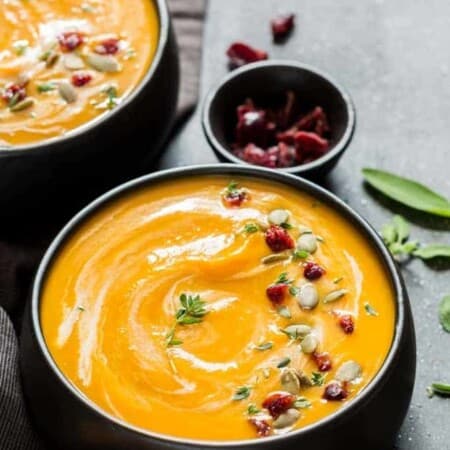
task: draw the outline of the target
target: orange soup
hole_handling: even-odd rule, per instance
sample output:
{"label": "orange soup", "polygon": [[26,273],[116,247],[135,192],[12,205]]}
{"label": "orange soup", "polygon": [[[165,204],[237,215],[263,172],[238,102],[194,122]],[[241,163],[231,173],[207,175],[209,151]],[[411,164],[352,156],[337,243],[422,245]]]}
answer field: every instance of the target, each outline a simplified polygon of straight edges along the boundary
{"label": "orange soup", "polygon": [[109,414],[145,430],[181,437],[214,440],[250,439],[289,432],[321,420],[353,400],[375,376],[388,354],[394,333],[395,305],[391,284],[377,254],[363,235],[334,209],[301,192],[273,182],[238,177],[232,182],[223,176],[200,176],[145,188],[108,204],[81,225],[65,244],[52,265],[44,286],[41,307],[41,321],[46,343],[60,370],[85,396]]}
{"label": "orange soup", "polygon": [[99,116],[107,113],[122,101],[141,81],[148,69],[156,51],[159,34],[159,26],[156,8],[151,0],[5,0],[0,3],[0,129],[0,147],[24,145],[64,135]]}

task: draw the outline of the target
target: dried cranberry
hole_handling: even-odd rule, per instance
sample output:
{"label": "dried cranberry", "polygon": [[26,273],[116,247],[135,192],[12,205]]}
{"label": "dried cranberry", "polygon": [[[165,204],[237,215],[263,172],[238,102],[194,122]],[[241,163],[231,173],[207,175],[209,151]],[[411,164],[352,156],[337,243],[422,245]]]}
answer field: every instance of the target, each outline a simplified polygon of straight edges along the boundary
{"label": "dried cranberry", "polygon": [[83,72],[79,72],[72,75],[72,84],[77,87],[81,87],[85,85],[91,81],[93,76],[88,73]]}
{"label": "dried cranberry", "polygon": [[269,436],[271,432],[271,427],[270,425],[265,419],[256,417],[250,417],[249,421],[255,428],[258,436],[263,437]]}
{"label": "dried cranberry", "polygon": [[250,142],[243,150],[239,148],[235,153],[238,157],[251,164],[259,165],[267,167],[276,167],[276,157],[274,158],[267,154],[267,152],[254,144]]}
{"label": "dried cranberry", "polygon": [[312,111],[301,118],[296,125],[296,128],[301,131],[313,131],[321,137],[329,133],[330,129],[327,117],[325,113],[321,107],[317,106]]}
{"label": "dried cranberry", "polygon": [[340,383],[336,382],[331,382],[326,386],[323,394],[323,398],[327,400],[334,401],[340,401],[348,397],[348,393],[346,390]]}
{"label": "dried cranberry", "polygon": [[251,110],[243,113],[240,111],[238,112],[239,118],[236,128],[236,140],[239,145],[244,146],[249,143],[254,143],[255,145],[264,147],[267,146],[269,140],[273,135],[276,125],[272,122],[268,121],[264,110]]}
{"label": "dried cranberry", "polygon": [[276,304],[278,304],[282,303],[288,291],[288,285],[284,283],[280,283],[278,284],[274,284],[269,286],[266,290],[266,294],[270,301]]}
{"label": "dried cranberry", "polygon": [[4,101],[8,103],[12,101],[13,97],[16,103],[24,99],[27,95],[25,87],[23,85],[15,84],[9,84],[3,91],[1,96]]}
{"label": "dried cranberry", "polygon": [[244,65],[250,63],[263,60],[267,60],[268,56],[267,52],[260,50],[254,48],[244,43],[240,42],[235,42],[228,48],[227,53],[229,58],[229,62],[230,68],[236,68]]}
{"label": "dried cranberry", "polygon": [[273,252],[277,253],[285,250],[294,248],[295,244],[293,239],[285,229],[279,226],[275,225],[271,225],[267,230],[265,234],[265,239],[267,244]]}
{"label": "dried cranberry", "polygon": [[329,354],[325,352],[323,353],[319,353],[315,352],[313,355],[313,358],[319,370],[319,371],[324,372],[331,370],[332,366],[332,364],[331,359]]}
{"label": "dried cranberry", "polygon": [[248,198],[248,196],[245,190],[239,189],[238,190],[234,190],[226,193],[223,197],[223,200],[227,206],[232,207],[240,207],[243,202]]}
{"label": "dried cranberry", "polygon": [[290,15],[280,16],[272,20],[271,23],[272,33],[275,40],[279,40],[284,38],[291,32],[294,27],[294,23],[295,15],[291,13]]}
{"label": "dried cranberry", "polygon": [[339,319],[339,324],[340,326],[346,334],[352,334],[355,328],[353,316],[349,314],[344,314],[346,315],[341,315]]}
{"label": "dried cranberry", "polygon": [[291,167],[295,165],[296,159],[296,151],[294,147],[288,145],[283,142],[279,142],[278,147],[277,145],[278,151],[278,162],[277,167]]}
{"label": "dried cranberry", "polygon": [[277,121],[278,129],[284,129],[288,127],[292,122],[294,118],[294,113],[296,110],[296,94],[292,91],[287,91],[286,96],[286,102],[277,115]]}
{"label": "dried cranberry", "polygon": [[295,144],[295,136],[298,132],[298,128],[295,126],[285,131],[277,133],[276,135],[276,139],[280,142],[287,143],[285,144],[291,145]]}
{"label": "dried cranberry", "polygon": [[119,40],[116,38],[109,38],[104,40],[97,45],[95,46],[94,51],[99,54],[106,55],[112,55],[116,54],[119,50]]}
{"label": "dried cranberry", "polygon": [[299,151],[303,154],[311,155],[314,159],[319,157],[323,155],[329,148],[329,144],[327,140],[322,138],[314,132],[299,131],[295,134],[294,139],[296,147]]}
{"label": "dried cranberry", "polygon": [[312,262],[307,262],[304,266],[304,277],[309,280],[311,281],[319,279],[324,273],[325,275],[325,270],[321,266],[316,263]]}
{"label": "dried cranberry", "polygon": [[276,419],[282,414],[292,407],[296,399],[295,395],[285,392],[276,392],[268,396],[263,403],[262,406],[267,409],[272,417]]}
{"label": "dried cranberry", "polygon": [[61,48],[61,50],[67,52],[75,51],[74,50],[84,43],[84,36],[81,32],[75,31],[70,31],[59,34],[57,37]]}

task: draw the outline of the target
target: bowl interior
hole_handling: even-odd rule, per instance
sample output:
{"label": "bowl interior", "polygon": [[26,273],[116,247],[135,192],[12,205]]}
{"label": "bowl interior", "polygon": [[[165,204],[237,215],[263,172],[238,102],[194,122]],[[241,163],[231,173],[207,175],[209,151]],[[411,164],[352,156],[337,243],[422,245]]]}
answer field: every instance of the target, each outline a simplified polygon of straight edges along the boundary
{"label": "bowl interior", "polygon": [[316,106],[322,106],[328,116],[331,128],[330,145],[330,153],[346,133],[347,129],[351,126],[349,100],[339,87],[330,80],[312,69],[291,64],[267,64],[263,63],[246,67],[232,75],[213,93],[207,102],[204,117],[206,131],[216,147],[221,146],[218,150],[230,151],[230,144],[234,139],[234,129],[237,121],[236,108],[248,98],[252,98],[258,106],[272,106],[284,101],[286,92],[290,90],[295,91],[299,103],[302,110],[307,111]]}

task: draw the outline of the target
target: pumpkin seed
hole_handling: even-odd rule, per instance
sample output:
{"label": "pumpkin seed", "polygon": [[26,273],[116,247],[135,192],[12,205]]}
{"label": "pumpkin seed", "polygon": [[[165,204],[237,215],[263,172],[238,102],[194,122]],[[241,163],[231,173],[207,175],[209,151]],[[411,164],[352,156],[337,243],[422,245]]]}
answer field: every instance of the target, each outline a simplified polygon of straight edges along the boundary
{"label": "pumpkin seed", "polygon": [[293,426],[298,420],[299,419],[301,415],[299,411],[295,409],[291,408],[286,411],[286,413],[281,414],[277,419],[273,421],[273,427],[276,429],[282,429]]}
{"label": "pumpkin seed", "polygon": [[103,72],[112,73],[121,71],[121,66],[117,60],[117,59],[112,56],[108,55],[99,55],[94,53],[90,53],[86,56],[86,60],[89,65],[96,70]]}
{"label": "pumpkin seed", "polygon": [[72,103],[76,101],[77,99],[77,94],[75,89],[72,85],[72,84],[65,80],[64,80],[59,83],[59,85],[58,90],[61,97],[68,103]]}
{"label": "pumpkin seed", "polygon": [[290,255],[286,253],[276,253],[278,254],[273,254],[265,256],[261,260],[262,263],[267,265],[270,264],[281,261],[288,260],[290,257]]}
{"label": "pumpkin seed", "polygon": [[307,283],[301,287],[298,295],[297,300],[300,306],[304,309],[312,309],[316,307],[319,301],[319,296],[316,288],[312,283]]}
{"label": "pumpkin seed", "polygon": [[336,301],[340,299],[344,296],[349,292],[347,289],[340,289],[332,291],[326,295],[323,299],[324,304],[325,303],[328,303]]}
{"label": "pumpkin seed", "polygon": [[53,51],[51,51],[47,54],[45,59],[46,67],[49,68],[53,67],[59,59],[59,54]]}
{"label": "pumpkin seed", "polygon": [[10,107],[10,111],[15,112],[17,112],[25,110],[34,105],[34,99],[30,97],[27,98],[17,103]]}
{"label": "pumpkin seed", "polygon": [[310,334],[312,330],[310,326],[303,324],[294,324],[287,326],[285,329],[281,330],[284,334],[288,335],[291,339],[296,340],[300,338],[301,339]]}
{"label": "pumpkin seed", "polygon": [[318,343],[318,339],[312,334],[308,334],[302,341],[300,345],[303,353],[307,354],[311,354],[312,353],[317,349]]}
{"label": "pumpkin seed", "polygon": [[292,368],[287,368],[283,370],[283,371],[280,377],[280,383],[284,390],[292,394],[296,395],[300,392],[301,386],[300,379],[297,370]]}
{"label": "pumpkin seed", "polygon": [[335,377],[338,381],[343,382],[349,382],[353,381],[358,378],[362,376],[362,370],[361,365],[354,361],[347,361],[340,366],[336,373]]}
{"label": "pumpkin seed", "polygon": [[268,216],[268,221],[272,224],[276,225],[280,225],[287,222],[289,218],[289,213],[287,210],[281,209],[277,209],[271,211]]}
{"label": "pumpkin seed", "polygon": [[84,68],[85,66],[83,60],[77,55],[73,53],[69,53],[65,55],[64,56],[64,66],[69,70],[79,70]]}
{"label": "pumpkin seed", "polygon": [[317,250],[317,239],[315,235],[311,233],[306,233],[308,234],[302,234],[297,241],[297,249],[300,250],[307,251],[307,252],[312,254],[313,253]]}

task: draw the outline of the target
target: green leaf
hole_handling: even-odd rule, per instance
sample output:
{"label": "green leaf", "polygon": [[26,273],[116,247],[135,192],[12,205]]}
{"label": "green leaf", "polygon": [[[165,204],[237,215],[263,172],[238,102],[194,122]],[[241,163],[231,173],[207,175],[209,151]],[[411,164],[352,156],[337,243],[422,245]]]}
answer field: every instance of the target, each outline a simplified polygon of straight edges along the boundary
{"label": "green leaf", "polygon": [[233,400],[237,401],[245,399],[249,397],[251,392],[251,388],[247,386],[243,386],[239,388],[238,388],[232,398]]}
{"label": "green leaf", "polygon": [[382,237],[384,242],[388,245],[389,245],[395,242],[397,238],[397,234],[395,226],[392,224],[385,224],[382,228],[380,233]]}
{"label": "green leaf", "polygon": [[257,407],[254,403],[248,405],[247,412],[248,415],[253,415],[258,414],[261,410],[257,408]]}
{"label": "green leaf", "polygon": [[443,383],[439,382],[434,382],[428,389],[428,390],[431,395],[435,394],[443,396],[450,396],[450,384]]}
{"label": "green leaf", "polygon": [[295,401],[294,400],[293,407],[297,409],[302,409],[311,407],[311,402],[305,397],[298,397]]}
{"label": "green leaf", "polygon": [[439,316],[440,322],[444,329],[446,331],[450,333],[450,295],[446,295],[441,301],[439,307]]}
{"label": "green leaf", "polygon": [[450,217],[450,201],[427,187],[413,180],[401,177],[391,173],[375,169],[366,168],[362,170],[366,181],[373,187],[389,197],[409,207],[428,213],[445,217]]}
{"label": "green leaf", "polygon": [[275,284],[288,284],[292,282],[288,277],[288,273],[286,272],[284,272],[280,274],[275,282]]}
{"label": "green leaf", "polygon": [[323,385],[325,381],[326,374],[323,374],[319,372],[313,372],[311,377],[311,381],[314,386],[323,386]]}
{"label": "green leaf", "polygon": [[261,228],[259,228],[258,224],[253,223],[249,223],[244,226],[244,231],[249,234],[257,232]]}
{"label": "green leaf", "polygon": [[279,363],[277,364],[277,368],[283,368],[290,364],[291,360],[289,357],[284,357],[286,358],[281,359]]}
{"label": "green leaf", "polygon": [[293,258],[294,260],[303,259],[307,258],[309,256],[309,252],[308,252],[305,250],[295,250],[293,253]]}
{"label": "green leaf", "polygon": [[294,286],[290,286],[289,289],[289,291],[290,295],[295,296],[293,297],[297,296],[300,290],[298,287]]}
{"label": "green leaf", "polygon": [[413,251],[413,255],[420,258],[425,260],[440,257],[446,258],[450,258],[450,246],[443,244],[431,244],[419,248]]}
{"label": "green leaf", "polygon": [[273,347],[273,343],[271,342],[267,342],[256,346],[255,348],[260,351],[263,351],[271,349]]}
{"label": "green leaf", "polygon": [[399,215],[395,215],[393,218],[393,225],[394,225],[397,237],[397,241],[401,243],[408,239],[410,233],[410,229],[409,225],[403,217]]}
{"label": "green leaf", "polygon": [[375,317],[378,316],[378,313],[367,301],[364,305],[365,310],[368,315],[375,316]]}
{"label": "green leaf", "polygon": [[43,93],[52,91],[56,89],[56,85],[53,83],[50,82],[46,83],[42,83],[37,86],[37,89],[39,93]]}

